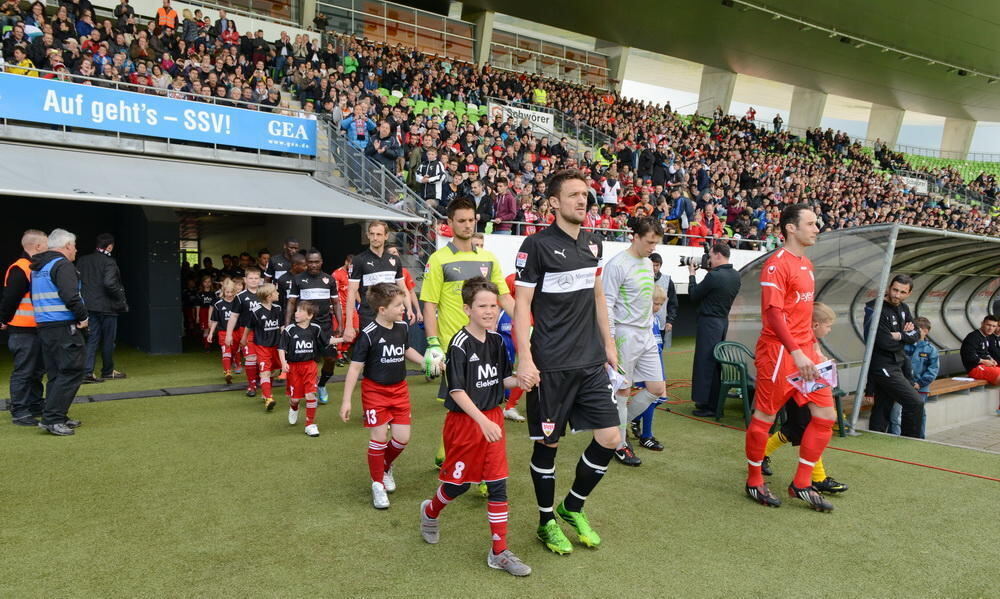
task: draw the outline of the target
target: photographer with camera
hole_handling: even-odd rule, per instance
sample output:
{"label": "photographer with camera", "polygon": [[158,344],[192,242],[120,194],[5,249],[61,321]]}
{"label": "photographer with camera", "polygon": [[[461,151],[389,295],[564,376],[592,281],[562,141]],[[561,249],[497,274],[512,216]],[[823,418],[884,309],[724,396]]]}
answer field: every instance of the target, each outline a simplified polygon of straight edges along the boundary
{"label": "photographer with camera", "polygon": [[[720,385],[720,368],[713,355],[716,344],[725,340],[728,329],[728,315],[741,286],[740,276],[729,262],[731,248],[725,242],[715,241],[702,244],[705,252],[700,258],[687,256],[681,258],[681,266],[688,266],[689,274],[688,294],[691,300],[697,304],[697,327],[695,351],[692,375],[692,399],[695,404],[694,415],[700,417],[715,417]],[[708,271],[700,284],[695,282],[695,272],[699,267]]]}

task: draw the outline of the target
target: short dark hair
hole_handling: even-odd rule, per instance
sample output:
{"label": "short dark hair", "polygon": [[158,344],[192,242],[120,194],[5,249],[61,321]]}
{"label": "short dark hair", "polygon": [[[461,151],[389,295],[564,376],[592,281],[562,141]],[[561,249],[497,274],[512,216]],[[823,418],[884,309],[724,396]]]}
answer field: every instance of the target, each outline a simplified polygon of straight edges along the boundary
{"label": "short dark hair", "polygon": [[802,203],[798,203],[787,206],[781,213],[779,221],[779,231],[781,235],[787,239],[786,230],[786,226],[790,225],[794,225],[798,226],[800,215],[803,212],[812,209],[806,204]]}
{"label": "short dark hair", "polygon": [[651,217],[644,217],[637,220],[633,228],[634,235],[638,237],[642,237],[652,232],[661,238],[664,233],[663,226],[659,220]]}
{"label": "short dark hair", "polygon": [[307,259],[309,255],[313,255],[314,254],[319,255],[322,259],[322,253],[318,249],[314,247],[310,247],[305,253],[305,257],[306,255]]}
{"label": "short dark hair", "polygon": [[290,262],[294,264],[306,261],[306,256],[300,252],[296,252],[291,256]]}
{"label": "short dark hair", "polygon": [[261,248],[258,252],[258,257],[259,257],[265,254],[270,255],[271,255],[271,253],[269,249],[265,248]]}
{"label": "short dark hair", "polygon": [[299,244],[300,243],[298,239],[294,237],[289,237],[284,240],[284,245],[287,245],[291,243]]}
{"label": "short dark hair", "polygon": [[447,216],[449,219],[454,218],[454,215],[458,210],[469,209],[475,212],[476,210],[476,206],[473,200],[467,196],[460,196],[450,201],[447,208]]}
{"label": "short dark hair", "polygon": [[728,259],[731,254],[730,247],[727,242],[717,241],[713,243],[710,249],[711,252],[716,254],[721,255]]}
{"label": "short dark hair", "polygon": [[367,289],[366,296],[366,300],[373,311],[377,312],[379,308],[388,307],[392,300],[397,296],[406,294],[401,287],[394,283],[379,283]]}
{"label": "short dark hair", "polygon": [[96,247],[99,249],[105,249],[109,246],[115,243],[115,239],[113,235],[109,233],[102,233],[96,236]]}
{"label": "short dark hair", "polygon": [[303,301],[296,304],[296,309],[303,309],[311,318],[315,316],[318,311],[317,305],[312,301]]}
{"label": "short dark hair", "polygon": [[462,300],[464,305],[471,306],[477,294],[482,291],[487,291],[499,296],[499,291],[497,285],[481,276],[478,276],[465,280],[462,287]]}
{"label": "short dark hair", "polygon": [[649,259],[655,264],[661,264],[662,266],[663,261],[662,256],[655,252],[651,254],[650,253]]}
{"label": "short dark hair", "polygon": [[562,169],[552,174],[546,182],[546,188],[549,197],[558,197],[561,191],[562,186],[565,182],[576,179],[587,185],[587,179],[580,170],[572,169]]}
{"label": "short dark hair", "polygon": [[1000,322],[1000,317],[996,316],[996,315],[989,314],[984,317],[983,322],[991,321],[994,322]]}
{"label": "short dark hair", "polygon": [[921,316],[914,319],[914,324],[918,329],[927,330],[927,331],[931,330],[931,323],[929,319]]}
{"label": "short dark hair", "polygon": [[912,290],[913,284],[913,279],[909,275],[903,274],[897,274],[892,278],[890,284],[890,288],[893,284],[897,284],[905,285]]}

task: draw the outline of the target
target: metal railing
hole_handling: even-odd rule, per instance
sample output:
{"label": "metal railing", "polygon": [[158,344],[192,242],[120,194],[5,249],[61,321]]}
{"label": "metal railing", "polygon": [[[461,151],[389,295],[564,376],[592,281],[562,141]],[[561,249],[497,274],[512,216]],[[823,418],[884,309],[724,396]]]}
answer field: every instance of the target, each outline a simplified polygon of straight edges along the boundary
{"label": "metal railing", "polygon": [[421,267],[436,249],[434,234],[434,224],[444,218],[440,213],[406,185],[402,178],[389,171],[382,165],[367,158],[361,150],[351,145],[342,133],[337,121],[324,118],[320,123],[326,127],[330,157],[342,177],[361,194],[387,206],[414,214],[424,219],[424,223],[401,223],[397,235],[397,242],[404,254],[414,256]]}
{"label": "metal railing", "polygon": [[[750,239],[724,236],[720,237],[695,235],[681,233],[665,232],[663,238],[663,245],[673,245],[673,241],[681,242],[693,239],[700,239],[706,241],[723,241],[735,243],[742,245],[746,244],[762,246],[756,250],[749,248],[736,248],[740,249],[747,249],[753,251],[764,251],[765,239]],[[602,234],[609,241],[630,241],[629,237],[633,232],[629,227],[609,228],[581,226],[582,229]],[[553,224],[539,220],[534,222],[522,221],[503,221],[495,224],[510,224],[513,228],[514,234],[524,234],[515,232],[527,227],[532,227],[537,231],[545,228]],[[701,245],[689,245],[685,243],[676,244],[684,247],[701,248]]]}
{"label": "metal railing", "polygon": [[569,115],[559,110],[550,107],[537,105],[525,102],[514,102],[487,96],[485,102],[547,113],[553,115],[553,129],[550,133],[554,136],[565,137],[572,139],[576,142],[577,152],[582,156],[583,152],[595,150],[605,143],[612,144],[614,141],[612,137],[582,122],[580,118]]}

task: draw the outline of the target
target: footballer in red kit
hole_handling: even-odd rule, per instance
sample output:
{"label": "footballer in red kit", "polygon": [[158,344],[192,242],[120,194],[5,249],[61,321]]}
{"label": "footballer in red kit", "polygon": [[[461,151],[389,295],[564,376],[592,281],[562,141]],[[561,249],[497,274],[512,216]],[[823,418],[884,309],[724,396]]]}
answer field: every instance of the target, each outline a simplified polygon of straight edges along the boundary
{"label": "footballer in red kit", "polygon": [[813,381],[817,376],[816,365],[826,360],[820,350],[812,325],[815,284],[812,264],[805,255],[805,249],[815,244],[819,232],[816,215],[806,204],[796,204],[784,208],[778,224],[785,243],[766,261],[761,274],[761,310],[763,326],[756,348],[755,364],[757,375],[754,412],[746,432],[745,451],[748,464],[748,474],[745,491],[749,498],[766,506],[777,507],[782,504],[763,480],[762,467],[768,438],[777,413],[791,397],[799,405],[808,406],[811,416],[800,445],[799,463],[794,479],[788,488],[789,496],[803,500],[813,510],[825,512],[833,511],[833,506],[811,485],[813,469],[830,439],[836,415],[833,406],[832,390],[828,387],[805,394],[796,390],[787,378],[796,374],[806,381]]}

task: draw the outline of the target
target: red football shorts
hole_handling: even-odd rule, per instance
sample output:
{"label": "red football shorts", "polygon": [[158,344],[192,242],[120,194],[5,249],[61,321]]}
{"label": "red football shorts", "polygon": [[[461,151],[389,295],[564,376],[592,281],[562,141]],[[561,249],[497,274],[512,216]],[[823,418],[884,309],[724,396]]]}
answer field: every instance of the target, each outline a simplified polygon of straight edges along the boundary
{"label": "red football shorts", "polygon": [[210,325],[209,318],[210,311],[210,307],[198,307],[197,320],[198,324],[201,329],[208,329]]}
{"label": "red football shorts", "polygon": [[368,379],[363,379],[361,387],[362,393],[363,425],[367,428],[372,428],[388,424],[409,425],[411,421],[410,397],[407,382],[404,380],[397,384],[387,385],[376,383]]}
{"label": "red football shorts", "polygon": [[307,394],[316,393],[317,389],[317,366],[315,361],[309,360],[302,362],[289,362],[289,371],[287,375],[286,386],[286,396],[292,399],[304,399]]}
{"label": "red football shorts", "polygon": [[[834,405],[832,389],[828,387],[805,395],[797,391],[786,378],[798,372],[793,359],[784,346],[779,343],[764,341],[757,341],[755,363],[757,374],[753,408],[770,415],[776,414],[789,398],[793,398],[799,406],[813,403],[821,407],[830,407]],[[802,351],[816,364],[821,361],[812,346]]]}
{"label": "red football shorts", "polygon": [[992,367],[983,365],[979,365],[968,372],[968,377],[973,379],[985,381],[990,384],[993,384],[1000,379],[1000,367]]}
{"label": "red football shorts", "polygon": [[249,355],[256,355],[259,372],[268,372],[280,368],[280,360],[277,347],[271,347],[259,346],[249,342],[248,347]]}
{"label": "red football shorts", "polygon": [[502,438],[495,442],[487,441],[479,425],[469,416],[463,412],[448,411],[443,430],[443,437],[446,458],[439,471],[439,481],[446,483],[458,484],[500,480],[508,478],[508,467],[506,455],[506,437],[502,407],[499,406],[483,413],[487,418],[498,425],[504,433]]}
{"label": "red football shorts", "polygon": [[[234,330],[232,340],[231,347],[238,347],[241,338],[243,333],[243,328],[238,328]],[[217,343],[221,346],[225,346],[225,340],[226,332],[224,328],[217,331]]]}

